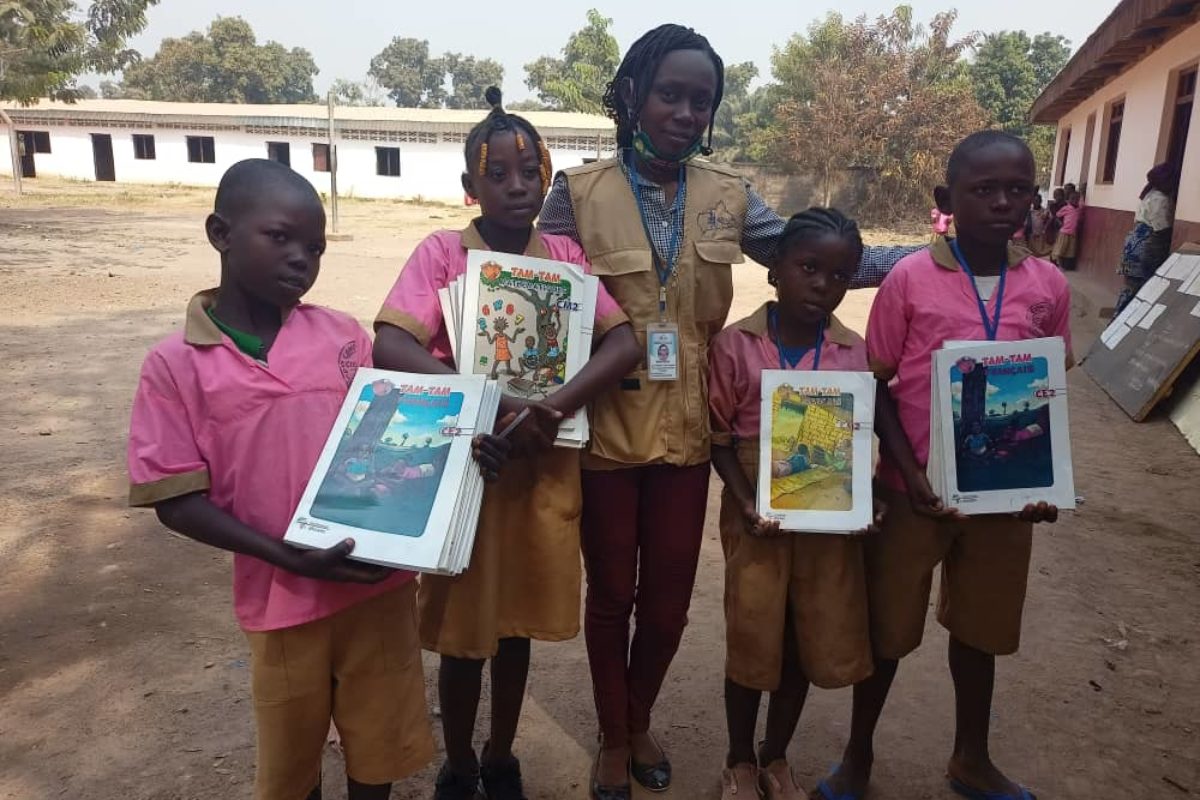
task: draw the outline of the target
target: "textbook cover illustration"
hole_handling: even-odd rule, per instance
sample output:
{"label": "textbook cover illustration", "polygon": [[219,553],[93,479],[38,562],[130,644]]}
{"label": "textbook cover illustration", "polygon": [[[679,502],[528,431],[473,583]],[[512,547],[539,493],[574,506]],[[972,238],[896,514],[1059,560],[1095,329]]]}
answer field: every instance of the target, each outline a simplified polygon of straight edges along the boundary
{"label": "textbook cover illustration", "polygon": [[[440,298],[459,373],[485,376],[498,382],[505,394],[535,401],[548,398],[576,374],[590,358],[598,280],[574,264],[489,251],[468,251],[467,272],[453,283]],[[563,420],[557,444],[580,449],[589,439],[586,413],[582,410]]]}
{"label": "textbook cover illustration", "polygon": [[359,369],[285,538],[300,545],[325,548],[351,535],[357,542],[352,558],[426,571],[456,572],[466,567],[453,559],[461,538],[472,538],[479,511],[477,500],[472,509],[469,500],[482,476],[470,455],[470,438],[478,428],[491,428],[500,395],[494,383],[480,377],[415,375],[372,369]]}
{"label": "textbook cover illustration", "polygon": [[757,509],[762,516],[779,521],[785,530],[839,533],[851,533],[868,527],[872,516],[872,429],[876,381],[867,373],[820,371],[767,370],[762,373],[762,405]]}
{"label": "textbook cover illustration", "polygon": [[1065,347],[1061,338],[1010,342],[951,342],[934,354],[933,394],[929,475],[934,489],[949,504],[968,514],[992,513],[1021,510],[1027,503],[1045,500],[1062,508],[1073,508],[1075,498],[1066,405]]}

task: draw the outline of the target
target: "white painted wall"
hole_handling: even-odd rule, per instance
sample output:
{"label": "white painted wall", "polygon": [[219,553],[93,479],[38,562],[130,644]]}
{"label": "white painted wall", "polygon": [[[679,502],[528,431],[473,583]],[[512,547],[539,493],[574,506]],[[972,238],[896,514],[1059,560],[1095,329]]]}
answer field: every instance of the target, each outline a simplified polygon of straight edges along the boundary
{"label": "white painted wall", "polygon": [[[117,183],[178,184],[215,187],[228,167],[245,158],[267,158],[267,141],[289,142],[292,167],[323,193],[329,192],[329,173],[313,171],[312,144],[324,142],[324,137],[302,138],[250,134],[238,131],[136,130],[96,129],[61,126],[45,128],[21,124],[20,130],[49,130],[52,152],[35,154],[36,174],[82,180],[95,180],[91,133],[111,134]],[[463,198],[460,177],[464,167],[461,143],[425,144],[350,140],[338,142],[339,171],[338,176],[339,196],[346,197],[413,199],[418,198],[460,203]],[[190,135],[214,137],[215,164],[191,163],[187,160],[186,137]],[[399,177],[376,175],[376,146],[399,147],[401,173]],[[155,136],[156,160],[139,160],[134,158],[133,133],[147,133]],[[596,156],[594,151],[550,150],[555,169],[582,164],[584,158]],[[5,141],[0,174],[11,176],[11,165]]]}
{"label": "white painted wall", "polygon": [[[1091,154],[1086,204],[1118,210],[1136,211],[1139,195],[1145,184],[1145,173],[1157,163],[1164,125],[1169,125],[1169,117],[1163,116],[1166,103],[1173,100],[1171,75],[1174,71],[1196,63],[1200,56],[1200,22],[1186,29],[1078,105],[1059,122],[1058,142],[1055,149],[1056,163],[1052,176],[1057,176],[1062,134],[1069,127],[1072,131],[1064,181],[1078,183],[1083,170],[1084,142],[1087,116],[1096,113],[1096,133]],[[1194,107],[1183,167],[1183,175],[1176,212],[1178,218],[1200,222],[1200,102]],[[1106,110],[1109,103],[1123,95],[1126,101],[1114,181],[1110,184],[1101,184],[1104,149],[1102,145],[1106,123]]]}

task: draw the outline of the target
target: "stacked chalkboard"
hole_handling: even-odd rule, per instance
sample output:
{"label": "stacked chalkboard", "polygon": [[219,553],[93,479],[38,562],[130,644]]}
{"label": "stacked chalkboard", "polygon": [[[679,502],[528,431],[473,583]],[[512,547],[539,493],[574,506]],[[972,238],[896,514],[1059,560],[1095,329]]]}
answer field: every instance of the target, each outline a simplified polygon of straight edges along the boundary
{"label": "stacked chalkboard", "polygon": [[1108,326],[1093,346],[1083,364],[1085,371],[1136,421],[1143,421],[1159,402],[1170,394],[1177,380],[1200,351],[1200,244],[1186,244],[1170,256],[1140,291],[1137,296]]}

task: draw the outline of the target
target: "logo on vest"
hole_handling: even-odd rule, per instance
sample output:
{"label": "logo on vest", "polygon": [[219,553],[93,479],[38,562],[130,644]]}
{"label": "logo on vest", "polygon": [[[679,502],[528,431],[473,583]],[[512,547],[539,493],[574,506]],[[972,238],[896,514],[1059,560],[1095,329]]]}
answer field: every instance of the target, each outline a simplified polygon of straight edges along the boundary
{"label": "logo on vest", "polygon": [[342,376],[348,387],[352,382],[359,364],[358,356],[358,344],[354,339],[344,344],[339,353],[338,358],[338,365]]}
{"label": "logo on vest", "polygon": [[736,229],[738,225],[737,220],[733,214],[729,212],[724,201],[720,201],[714,207],[700,212],[697,219],[700,229],[706,233],[711,233],[716,231]]}

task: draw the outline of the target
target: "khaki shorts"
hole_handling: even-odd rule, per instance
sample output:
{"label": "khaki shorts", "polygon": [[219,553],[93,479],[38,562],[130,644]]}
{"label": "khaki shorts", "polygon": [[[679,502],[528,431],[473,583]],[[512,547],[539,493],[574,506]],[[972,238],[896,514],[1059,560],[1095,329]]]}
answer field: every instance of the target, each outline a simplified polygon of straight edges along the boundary
{"label": "khaki shorts", "polygon": [[1077,242],[1076,235],[1059,233],[1053,246],[1052,253],[1052,257],[1056,259],[1061,258],[1075,258],[1077,253]]}
{"label": "khaki shorts", "polygon": [[[748,534],[745,522],[729,491],[722,494],[720,529],[725,558],[726,672],[728,678],[741,686],[762,691],[775,691],[780,683],[786,637],[793,634],[801,668],[809,681],[822,688],[838,688],[855,683],[872,674],[872,661],[862,538],[830,534],[790,533],[768,539]],[[752,485],[755,481],[757,448],[746,442],[739,446],[739,457]],[[786,630],[790,615],[792,630]]]}
{"label": "khaki shorts", "polygon": [[877,658],[900,659],[917,648],[922,639],[934,568],[941,563],[941,581],[937,612],[938,621],[954,636],[969,646],[994,655],[1011,654],[1018,649],[1032,543],[1032,524],[1007,515],[987,515],[941,521],[915,514],[905,493],[885,489],[880,494],[889,507],[881,534],[867,539],[865,546],[872,642]]}
{"label": "khaki shorts", "polygon": [[426,708],[422,665],[416,629],[415,608],[416,581],[353,606],[330,617],[286,629],[247,633],[252,655],[252,691],[257,727],[256,800],[304,800],[320,780],[321,756],[332,718],[342,739],[348,777],[369,785],[394,782],[421,770],[433,757],[434,747]]}

